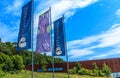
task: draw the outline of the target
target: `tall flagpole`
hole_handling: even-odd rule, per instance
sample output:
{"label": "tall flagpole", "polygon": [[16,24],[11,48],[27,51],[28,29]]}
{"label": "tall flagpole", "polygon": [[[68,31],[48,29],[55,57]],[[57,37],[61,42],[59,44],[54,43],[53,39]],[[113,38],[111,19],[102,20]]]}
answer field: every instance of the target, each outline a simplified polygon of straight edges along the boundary
{"label": "tall flagpole", "polygon": [[[52,74],[52,78],[54,78],[54,56],[51,57],[53,57],[52,62],[53,73]],[[52,53],[53,55],[53,52]]]}
{"label": "tall flagpole", "polygon": [[32,44],[31,42],[32,46],[31,44],[32,48],[32,73],[31,78],[34,78],[34,56],[33,47],[33,43],[34,31],[33,32],[34,28],[34,0],[31,0],[32,4],[31,17],[31,27],[32,31],[31,36],[32,34],[32,40],[31,38]]}
{"label": "tall flagpole", "polygon": [[51,7],[49,7],[50,13],[50,19],[51,31],[51,46],[52,58],[52,67],[53,69],[52,78],[54,78],[54,59],[53,52],[54,50],[52,42],[52,23],[51,19],[52,21],[51,16]]}
{"label": "tall flagpole", "polygon": [[63,26],[64,36],[65,48],[66,55],[67,65],[67,70],[68,78],[69,78],[69,66],[68,55],[67,50],[66,39],[66,35],[64,34],[66,34],[65,30],[64,19],[64,14],[63,17]]}

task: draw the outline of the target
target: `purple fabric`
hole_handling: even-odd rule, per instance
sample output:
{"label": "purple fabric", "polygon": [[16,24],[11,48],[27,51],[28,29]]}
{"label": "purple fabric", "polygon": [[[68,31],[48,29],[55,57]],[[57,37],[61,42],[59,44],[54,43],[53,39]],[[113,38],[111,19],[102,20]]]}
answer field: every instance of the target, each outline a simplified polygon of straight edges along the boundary
{"label": "purple fabric", "polygon": [[43,14],[39,16],[38,30],[37,37],[36,50],[36,52],[50,52],[50,17],[49,19],[50,15],[49,11],[48,11]]}

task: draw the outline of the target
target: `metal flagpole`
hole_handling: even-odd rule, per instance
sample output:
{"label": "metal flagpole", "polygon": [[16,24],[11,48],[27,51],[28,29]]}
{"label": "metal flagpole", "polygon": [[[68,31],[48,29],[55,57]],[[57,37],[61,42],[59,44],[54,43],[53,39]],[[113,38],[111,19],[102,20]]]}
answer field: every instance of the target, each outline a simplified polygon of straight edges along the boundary
{"label": "metal flagpole", "polygon": [[69,78],[69,63],[67,50],[66,49],[66,53],[67,65],[67,70],[68,78]]}
{"label": "metal flagpole", "polygon": [[64,36],[64,40],[65,44],[64,42],[65,46],[66,57],[67,63],[67,70],[68,78],[69,78],[69,65],[68,56],[66,43],[66,35],[64,34],[66,34],[65,30],[64,19],[64,14],[63,17],[63,28]]}
{"label": "metal flagpole", "polygon": [[34,57],[33,46],[33,42],[34,30],[33,32],[34,28],[34,0],[30,0],[32,1],[32,5],[31,16],[31,26],[32,32],[31,33],[32,37],[31,41],[32,41],[31,45],[32,43],[31,47],[32,45],[32,73],[31,78],[34,78]]}
{"label": "metal flagpole", "polygon": [[49,7],[50,13],[50,19],[51,31],[51,46],[52,58],[52,67],[53,69],[52,78],[54,78],[54,58],[53,54],[54,48],[52,42],[52,28],[51,15],[51,7]]}
{"label": "metal flagpole", "polygon": [[[52,63],[53,71],[52,78],[54,78],[54,55],[53,57]],[[53,54],[53,53],[52,52],[52,54]]]}

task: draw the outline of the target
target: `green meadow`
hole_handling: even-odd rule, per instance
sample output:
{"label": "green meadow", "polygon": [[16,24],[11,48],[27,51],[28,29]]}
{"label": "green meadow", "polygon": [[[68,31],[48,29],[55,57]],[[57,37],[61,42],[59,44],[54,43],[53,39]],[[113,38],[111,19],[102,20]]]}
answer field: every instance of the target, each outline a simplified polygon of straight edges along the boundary
{"label": "green meadow", "polygon": [[[25,72],[25,71],[23,71],[17,74],[9,74],[9,73],[6,73],[4,77],[2,77],[2,78],[31,78],[31,72],[30,71],[27,71]],[[34,72],[34,78],[52,78],[52,73],[47,73],[46,71],[45,73],[38,73],[38,72]],[[107,77],[80,76],[80,75],[72,75],[72,74],[69,75],[70,78],[107,78]],[[68,78],[68,75],[66,73],[56,73],[56,72],[54,73],[54,78]],[[109,77],[109,78],[112,78],[112,77]],[[0,77],[1,78],[1,77]]]}

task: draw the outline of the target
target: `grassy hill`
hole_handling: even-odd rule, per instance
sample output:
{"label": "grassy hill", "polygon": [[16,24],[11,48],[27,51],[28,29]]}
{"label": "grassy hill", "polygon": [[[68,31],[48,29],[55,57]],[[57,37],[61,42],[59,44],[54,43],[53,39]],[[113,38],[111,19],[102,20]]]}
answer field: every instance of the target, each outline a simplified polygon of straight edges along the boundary
{"label": "grassy hill", "polygon": [[[26,71],[22,71],[21,73],[15,74],[8,74],[10,73],[4,74],[6,75],[2,78],[31,78],[31,72],[29,71],[24,72]],[[34,72],[34,78],[52,78],[52,73],[42,73]],[[70,78],[108,78],[106,77],[98,77],[86,76],[74,75],[70,75]],[[54,76],[54,78],[68,78],[68,75],[65,73],[55,73]],[[0,76],[0,78],[1,78],[1,77]],[[111,76],[111,78],[112,78],[112,77]]]}

